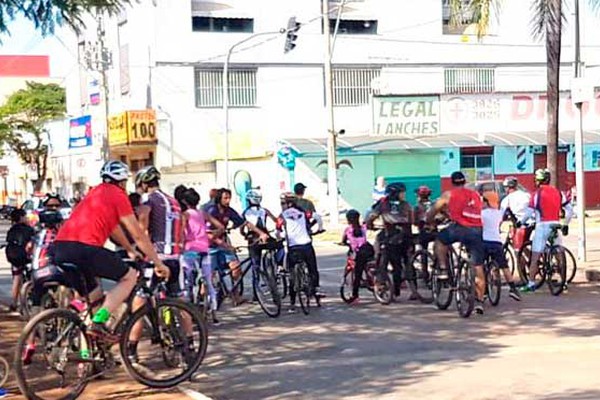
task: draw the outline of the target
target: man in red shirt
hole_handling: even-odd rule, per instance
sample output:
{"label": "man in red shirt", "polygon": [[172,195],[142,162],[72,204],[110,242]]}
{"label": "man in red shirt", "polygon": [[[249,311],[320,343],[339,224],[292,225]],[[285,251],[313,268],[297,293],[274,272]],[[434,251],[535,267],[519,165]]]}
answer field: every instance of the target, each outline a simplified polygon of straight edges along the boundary
{"label": "man in red shirt", "polygon": [[123,226],[142,252],[154,263],[156,275],[163,277],[169,277],[169,270],[162,263],[148,238],[142,231],[128,199],[125,189],[130,173],[127,165],[119,161],[107,161],[99,172],[103,183],[95,187],[78,205],[59,231],[56,237],[54,249],[54,259],[57,264],[70,263],[76,265],[85,281],[85,288],[78,282],[73,282],[73,287],[80,293],[88,291],[91,301],[101,298],[102,293],[97,282],[98,277],[118,282],[114,288],[108,292],[102,305],[93,317],[89,333],[109,341],[118,340],[110,334],[105,325],[111,315],[127,298],[135,286],[137,275],[135,270],[126,266],[122,259],[115,253],[103,247],[110,236],[133,257],[136,255],[131,245],[127,240],[121,228]]}
{"label": "man in red shirt", "polygon": [[[460,170],[451,174],[451,180],[454,188],[443,193],[433,206],[428,215],[427,221],[432,223],[436,215],[446,207],[450,218],[453,223],[447,228],[439,232],[434,248],[436,256],[440,263],[441,271],[448,271],[447,255],[449,246],[456,242],[463,243],[469,252],[473,262],[476,275],[475,283],[476,287],[476,302],[475,309],[478,314],[483,314],[483,302],[485,290],[485,276],[483,268],[484,256],[484,250],[482,234],[482,221],[481,217],[482,203],[480,195],[475,191],[465,188],[466,177]],[[447,272],[442,272],[438,279],[448,278]]]}

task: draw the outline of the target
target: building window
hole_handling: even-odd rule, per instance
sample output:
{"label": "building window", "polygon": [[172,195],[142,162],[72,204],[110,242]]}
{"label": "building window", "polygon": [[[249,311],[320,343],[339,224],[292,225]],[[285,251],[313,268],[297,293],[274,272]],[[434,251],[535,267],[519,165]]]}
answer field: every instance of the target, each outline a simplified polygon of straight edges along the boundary
{"label": "building window", "polygon": [[[369,34],[373,35],[377,34],[378,20],[346,20],[342,19],[339,21],[338,34],[348,34],[352,35],[359,34]],[[330,19],[330,33],[333,34],[335,30],[336,24],[336,19]]]}
{"label": "building window", "polygon": [[488,180],[493,178],[493,155],[489,154],[461,154],[461,169],[467,176],[467,181]]}
{"label": "building window", "polygon": [[461,0],[461,4],[460,9],[453,10],[450,4],[450,0],[442,0],[442,22],[443,34],[452,35],[463,35],[470,24],[476,23],[475,14],[471,6],[471,0]]}
{"label": "building window", "polygon": [[445,93],[450,94],[479,93],[490,93],[495,91],[495,69],[491,68],[448,68],[444,70]]}
{"label": "building window", "polygon": [[202,16],[192,16],[192,30],[195,32],[214,32],[237,33],[243,32],[244,33],[252,33],[254,30],[254,20],[250,18],[222,18]]}
{"label": "building window", "polygon": [[369,104],[372,92],[372,81],[380,76],[381,69],[369,68],[333,68],[333,102],[335,106],[357,106]]}
{"label": "building window", "polygon": [[[195,74],[196,98],[196,107],[201,108],[223,107],[222,91],[223,89],[222,69],[196,69]],[[256,82],[256,69],[234,69],[229,71],[229,107],[252,107],[256,106],[257,93]]]}

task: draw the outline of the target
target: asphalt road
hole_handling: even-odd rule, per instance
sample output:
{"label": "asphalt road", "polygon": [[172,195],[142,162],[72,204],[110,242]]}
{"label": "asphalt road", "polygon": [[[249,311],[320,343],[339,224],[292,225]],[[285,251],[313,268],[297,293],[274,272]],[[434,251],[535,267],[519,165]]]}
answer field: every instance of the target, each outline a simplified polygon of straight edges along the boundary
{"label": "asphalt road", "polygon": [[[386,307],[376,304],[368,292],[363,293],[364,301],[358,307],[348,307],[339,300],[338,289],[344,258],[343,249],[325,245],[317,248],[323,285],[329,295],[321,309],[316,309],[308,316],[284,313],[279,319],[268,319],[257,305],[248,304],[221,312],[221,325],[211,328],[207,358],[193,380],[168,393],[152,391],[133,383],[119,370],[112,379],[92,383],[83,396],[87,399],[157,398],[272,399],[519,399],[600,399],[600,388],[597,384],[597,372],[600,368],[600,345],[598,311],[600,288],[587,284],[572,285],[567,293],[557,298],[550,296],[545,288],[537,293],[525,296],[521,303],[513,302],[504,292],[499,308],[488,307],[484,316],[474,316],[467,320],[459,318],[455,310],[441,312],[428,305],[408,303],[405,292],[399,302]],[[6,267],[0,263],[0,292],[6,288]],[[592,232],[588,242],[599,242],[600,232]]]}

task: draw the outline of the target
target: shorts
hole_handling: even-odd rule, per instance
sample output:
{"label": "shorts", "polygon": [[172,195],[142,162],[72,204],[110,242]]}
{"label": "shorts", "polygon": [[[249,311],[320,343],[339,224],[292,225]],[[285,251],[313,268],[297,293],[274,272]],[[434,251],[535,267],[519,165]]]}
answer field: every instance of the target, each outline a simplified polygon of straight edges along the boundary
{"label": "shorts", "polygon": [[[168,281],[166,282],[167,294],[170,297],[179,297],[183,295],[184,286],[184,269],[182,268],[178,259],[162,259],[163,263],[170,271],[170,276]],[[159,282],[159,278],[153,273],[150,283],[150,287],[155,287]]]}
{"label": "shorts", "polygon": [[11,273],[13,277],[19,276],[23,275],[24,271],[25,271],[26,265],[22,264],[11,264]]}
{"label": "shorts", "polygon": [[[545,249],[547,241],[550,236],[552,232],[551,226],[559,223],[557,222],[541,222],[536,224],[534,235],[532,242],[532,251],[538,253],[543,253]],[[559,229],[559,234],[555,242],[556,246],[562,244],[561,235]]]}
{"label": "shorts", "polygon": [[503,244],[499,242],[483,241],[484,250],[485,254],[485,259],[490,258],[495,261],[499,268],[508,268],[508,262],[504,254]]}
{"label": "shorts", "polygon": [[69,285],[83,296],[90,293],[99,286],[97,278],[102,278],[118,282],[130,269],[124,262],[118,254],[102,247],[93,246],[78,242],[55,242],[53,251],[54,255],[54,260],[57,265],[70,263],[75,265],[78,274],[73,274],[68,269],[64,269],[65,274],[65,278]]}
{"label": "shorts", "polygon": [[221,248],[210,248],[209,253],[211,260],[212,269],[221,273],[226,272],[229,268],[229,263],[239,260],[236,254],[229,250]]}
{"label": "shorts", "polygon": [[472,259],[472,261],[475,266],[482,265],[484,261],[484,249],[482,235],[482,228],[478,227],[467,227],[456,224],[453,224],[438,233],[438,240],[445,245],[450,245],[457,242],[463,243],[466,247]]}

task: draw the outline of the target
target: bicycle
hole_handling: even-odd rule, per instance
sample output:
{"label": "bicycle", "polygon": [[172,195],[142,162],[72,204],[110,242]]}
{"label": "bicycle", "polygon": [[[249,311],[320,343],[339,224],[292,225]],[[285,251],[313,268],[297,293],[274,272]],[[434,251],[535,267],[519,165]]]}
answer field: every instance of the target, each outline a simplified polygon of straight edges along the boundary
{"label": "bicycle", "polygon": [[8,361],[5,357],[1,356],[0,357],[0,390],[2,390],[1,388],[5,385],[8,380],[9,373],[10,371],[10,367]]}
{"label": "bicycle", "polygon": [[[392,284],[388,273],[380,273],[375,260],[370,260],[366,265],[361,278],[360,288],[365,288],[371,292],[379,303],[383,305],[389,305],[393,299]],[[347,256],[346,264],[340,288],[340,296],[343,301],[348,304],[352,301],[352,293],[354,282],[354,277],[355,261],[353,252],[349,250]],[[339,243],[337,245],[348,246],[347,244]]]}
{"label": "bicycle", "polygon": [[[138,279],[125,304],[125,310],[110,327],[111,333],[120,336],[119,346],[122,363],[125,369],[132,378],[140,383],[153,388],[170,388],[190,378],[203,361],[206,351],[208,338],[205,323],[195,306],[176,299],[170,299],[165,296],[166,288],[164,282],[149,288],[147,270],[152,277],[153,265],[128,263],[138,271]],[[84,291],[85,305],[81,311],[73,308],[46,310],[34,317],[25,327],[17,343],[14,366],[19,388],[28,399],[44,399],[39,392],[51,391],[54,399],[75,399],[81,395],[89,382],[115,368],[117,363],[111,351],[113,345],[89,336],[87,323],[92,315],[89,294]],[[83,279],[74,264],[63,264],[59,267],[71,283]],[[141,327],[142,331],[135,354],[130,345],[129,337],[134,326]],[[136,295],[146,298],[145,304],[132,313],[132,304]],[[35,346],[29,361],[22,358],[29,346]],[[73,385],[67,385],[67,378],[75,378]],[[139,350],[148,350],[148,354],[140,357]],[[186,322],[192,329],[186,332],[184,326]],[[53,380],[57,380],[58,386],[50,386]],[[74,372],[66,369],[74,365]],[[167,375],[175,370],[175,376]],[[156,350],[149,348],[157,344]],[[39,365],[33,361],[39,359]]]}
{"label": "bicycle", "polygon": [[[541,268],[538,269],[538,273],[535,278],[539,278],[535,282],[535,290],[539,289],[544,283],[547,283],[550,293],[555,296],[560,295],[566,287],[567,278],[566,267],[566,259],[565,254],[568,250],[563,246],[555,243],[558,237],[558,231],[564,227],[559,223],[554,223],[550,225],[551,232],[546,243],[541,259]],[[518,265],[523,276],[528,280],[530,275],[529,271],[530,269],[532,250],[532,241],[525,242],[518,255]]]}
{"label": "bicycle", "polygon": [[485,296],[493,307],[497,306],[499,304],[501,296],[502,288],[501,270],[497,262],[491,257],[487,257],[483,264],[486,282],[485,291]]}

